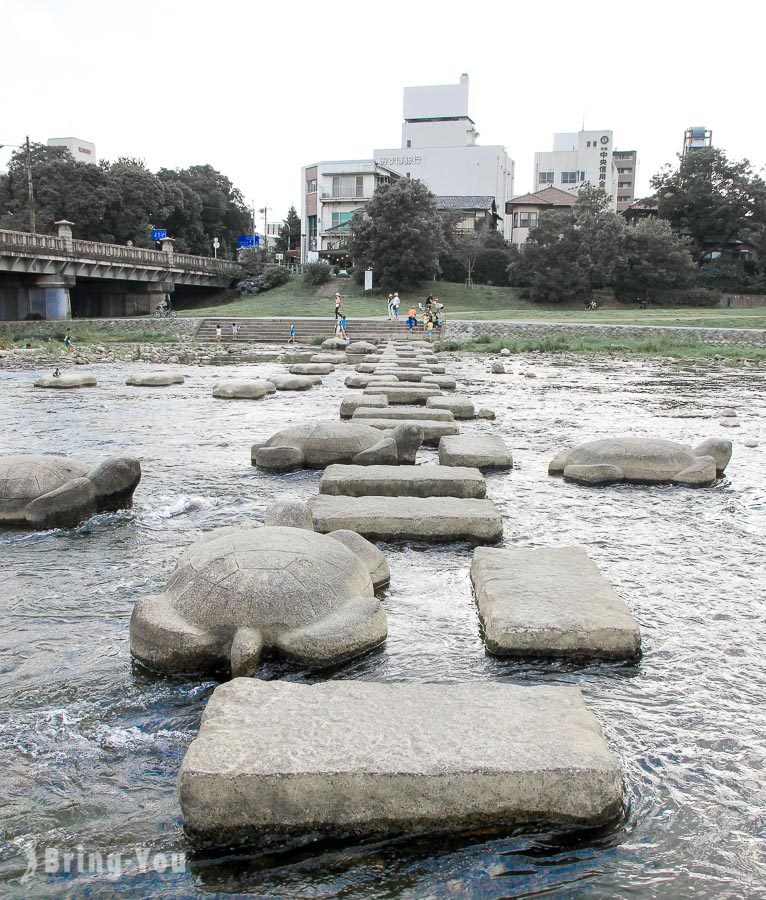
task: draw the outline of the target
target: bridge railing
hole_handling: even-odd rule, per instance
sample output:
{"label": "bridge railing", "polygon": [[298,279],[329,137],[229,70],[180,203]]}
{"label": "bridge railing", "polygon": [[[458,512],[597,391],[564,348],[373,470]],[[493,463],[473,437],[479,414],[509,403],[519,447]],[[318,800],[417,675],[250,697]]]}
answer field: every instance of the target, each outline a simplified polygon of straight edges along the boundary
{"label": "bridge railing", "polygon": [[144,264],[170,269],[178,269],[226,274],[237,272],[238,266],[232,261],[181,253],[160,251],[142,248],[76,239],[71,241],[71,250],[67,246],[67,241],[60,237],[4,230],[0,230],[0,250],[9,250],[20,255],[41,255],[52,254],[58,257],[95,259],[139,265]]}

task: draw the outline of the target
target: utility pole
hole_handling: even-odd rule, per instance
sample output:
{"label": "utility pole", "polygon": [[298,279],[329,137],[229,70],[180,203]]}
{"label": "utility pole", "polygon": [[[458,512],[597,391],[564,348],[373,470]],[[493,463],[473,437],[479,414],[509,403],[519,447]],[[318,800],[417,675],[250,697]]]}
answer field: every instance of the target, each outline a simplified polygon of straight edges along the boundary
{"label": "utility pole", "polygon": [[258,211],[263,214],[264,218],[264,249],[268,250],[268,224],[267,215],[270,208],[266,205]]}
{"label": "utility pole", "polygon": [[34,201],[31,161],[31,149],[29,135],[26,136],[25,152],[26,172],[27,176],[28,196],[29,220],[31,233],[36,233],[36,221]]}

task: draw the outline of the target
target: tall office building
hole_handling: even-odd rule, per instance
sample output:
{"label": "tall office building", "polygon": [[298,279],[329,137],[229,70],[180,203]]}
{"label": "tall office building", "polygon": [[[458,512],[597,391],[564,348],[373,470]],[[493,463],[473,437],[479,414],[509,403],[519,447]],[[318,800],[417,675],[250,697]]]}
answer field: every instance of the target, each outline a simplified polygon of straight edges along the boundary
{"label": "tall office building", "polygon": [[633,150],[620,151],[616,150],[612,153],[613,165],[613,182],[616,187],[616,211],[621,212],[628,208],[635,200],[635,189],[638,165],[637,151]]}

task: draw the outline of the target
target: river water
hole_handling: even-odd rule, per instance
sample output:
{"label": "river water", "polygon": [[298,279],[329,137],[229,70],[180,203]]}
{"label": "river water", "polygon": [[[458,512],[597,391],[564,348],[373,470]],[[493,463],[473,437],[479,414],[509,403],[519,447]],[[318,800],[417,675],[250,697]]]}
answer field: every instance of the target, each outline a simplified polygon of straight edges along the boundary
{"label": "river water", "polygon": [[[644,656],[635,666],[502,662],[485,655],[468,576],[470,549],[461,545],[388,547],[392,584],[385,596],[390,636],[380,651],[322,675],[270,663],[258,677],[431,681],[577,682],[625,770],[625,819],[596,833],[492,833],[400,839],[235,855],[195,854],[184,839],[175,792],[177,770],[215,683],[209,680],[151,677],[131,667],[127,624],[136,597],[161,590],[180,551],[210,528],[260,519],[270,501],[314,494],[319,474],[264,475],[249,465],[249,444],[291,423],[336,417],[347,369],[340,369],[308,394],[281,393],[259,402],[214,401],[210,391],[216,379],[277,372],[278,366],[176,367],[189,377],[184,385],[161,389],[132,388],[123,382],[138,363],[95,366],[99,387],[78,392],[34,391],[29,370],[2,373],[0,453],[63,453],[94,460],[112,454],[138,455],[144,472],[132,510],[93,518],[77,529],[32,533],[0,530],[0,894],[26,896],[129,893],[146,897],[238,892],[263,897],[519,897],[528,896],[761,897],[766,879],[766,716],[764,542],[766,535],[766,372],[706,364],[514,357],[504,377],[486,374],[486,358],[448,358],[463,390],[497,411],[497,422],[466,422],[463,431],[499,433],[514,450],[513,473],[488,475],[488,492],[503,512],[506,546],[584,545],[641,622]],[[732,437],[735,451],[725,477],[709,489],[622,486],[590,490],[546,476],[547,462],[558,450],[582,439],[629,432],[695,443],[711,435]],[[723,429],[718,416],[724,406],[737,407],[741,428]],[[746,436],[761,439],[757,449],[743,447]]]}

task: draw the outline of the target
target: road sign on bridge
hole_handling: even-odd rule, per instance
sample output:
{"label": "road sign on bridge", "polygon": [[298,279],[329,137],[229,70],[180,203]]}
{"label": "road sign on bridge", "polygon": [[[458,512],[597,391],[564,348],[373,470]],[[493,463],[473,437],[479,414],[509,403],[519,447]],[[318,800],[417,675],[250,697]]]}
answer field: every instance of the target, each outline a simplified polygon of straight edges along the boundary
{"label": "road sign on bridge", "polygon": [[260,235],[239,235],[237,242],[239,248],[250,248],[259,246],[260,242]]}
{"label": "road sign on bridge", "polygon": [[159,241],[167,238],[167,229],[152,229],[151,234],[151,239],[155,241]]}

